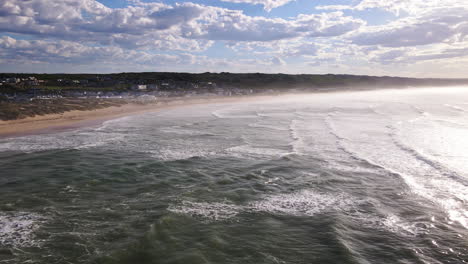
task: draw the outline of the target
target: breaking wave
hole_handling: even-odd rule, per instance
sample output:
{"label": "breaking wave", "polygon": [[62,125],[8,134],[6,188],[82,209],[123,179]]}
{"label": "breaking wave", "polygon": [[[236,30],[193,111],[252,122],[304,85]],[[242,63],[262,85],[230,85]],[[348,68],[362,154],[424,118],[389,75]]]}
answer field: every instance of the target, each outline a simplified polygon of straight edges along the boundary
{"label": "breaking wave", "polygon": [[7,247],[21,248],[22,247],[36,247],[40,245],[41,241],[35,239],[35,233],[41,226],[45,222],[46,218],[36,213],[20,212],[11,213],[5,212],[0,212],[0,245]]}
{"label": "breaking wave", "polygon": [[311,216],[325,212],[344,211],[352,210],[355,205],[355,201],[350,197],[342,193],[334,194],[320,193],[309,190],[302,190],[294,193],[271,195],[267,196],[260,200],[249,203],[246,205],[238,205],[227,203],[214,202],[214,203],[184,201],[178,205],[171,205],[168,210],[175,213],[184,214],[196,217],[201,217],[213,220],[223,220],[231,218],[241,213],[266,213],[279,215],[302,216]]}

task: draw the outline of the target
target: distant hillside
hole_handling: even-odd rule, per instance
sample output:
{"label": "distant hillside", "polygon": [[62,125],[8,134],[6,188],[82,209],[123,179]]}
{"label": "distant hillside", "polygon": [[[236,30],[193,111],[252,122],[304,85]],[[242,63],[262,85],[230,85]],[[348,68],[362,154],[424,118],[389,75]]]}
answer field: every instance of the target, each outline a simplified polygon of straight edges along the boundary
{"label": "distant hillside", "polygon": [[[461,85],[468,84],[468,79],[425,79],[394,77],[382,76],[384,77],[351,75],[343,75],[327,74],[323,75],[313,74],[301,74],[297,75],[283,74],[241,73],[202,73],[198,74],[190,73],[162,72],[145,72],[143,73],[90,74],[22,74],[0,73],[0,80],[10,78],[23,78],[34,77],[39,80],[43,80],[45,84],[41,87],[57,87],[66,89],[67,85],[73,88],[74,89],[89,89],[90,85],[82,85],[74,83],[68,85],[59,82],[59,80],[86,80],[86,84],[93,83],[93,87],[97,87],[100,89],[117,89],[121,90],[129,89],[132,84],[148,84],[159,82],[170,81],[176,83],[186,82],[187,83],[215,83],[217,87],[225,88],[252,89],[299,89],[310,90],[330,88],[353,89],[375,89],[388,87],[429,86]],[[31,87],[16,85],[8,85],[5,83],[2,88],[0,85],[0,91],[6,92],[7,89],[17,89],[26,90]]]}

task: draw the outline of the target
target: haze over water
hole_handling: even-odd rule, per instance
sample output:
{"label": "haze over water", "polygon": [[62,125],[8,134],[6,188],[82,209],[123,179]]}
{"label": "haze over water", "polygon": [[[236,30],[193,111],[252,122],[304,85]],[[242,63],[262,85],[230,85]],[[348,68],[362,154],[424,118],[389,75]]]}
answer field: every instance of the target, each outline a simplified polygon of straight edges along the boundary
{"label": "haze over water", "polygon": [[468,88],[429,88],[415,89],[283,96],[265,100],[189,106],[108,121],[100,126],[52,134],[0,139],[0,263],[459,263],[468,263]]}

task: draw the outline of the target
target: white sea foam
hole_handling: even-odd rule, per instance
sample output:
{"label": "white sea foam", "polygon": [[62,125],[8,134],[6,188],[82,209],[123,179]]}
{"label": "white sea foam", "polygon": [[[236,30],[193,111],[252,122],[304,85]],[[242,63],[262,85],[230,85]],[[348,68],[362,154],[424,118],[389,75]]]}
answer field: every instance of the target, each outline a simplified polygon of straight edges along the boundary
{"label": "white sea foam", "polygon": [[225,117],[222,115],[221,111],[217,110],[219,111],[214,111],[211,113],[214,117],[222,119],[223,118]]}
{"label": "white sea foam", "polygon": [[80,149],[96,147],[107,145],[114,142],[124,140],[125,134],[120,133],[102,132],[98,131],[94,132],[90,131],[76,131],[74,132],[67,132],[55,134],[39,135],[21,137],[9,139],[4,142],[0,142],[0,151],[17,151],[29,153],[48,150],[71,149]]}
{"label": "white sea foam", "polygon": [[463,108],[455,105],[449,104],[445,104],[443,105],[449,108],[458,112],[465,112],[467,111]]}
{"label": "white sea foam", "polygon": [[184,214],[196,217],[200,217],[212,220],[223,220],[231,218],[241,213],[266,213],[279,215],[302,216],[312,216],[320,213],[338,211],[345,212],[354,208],[356,201],[344,194],[321,193],[309,190],[302,190],[294,193],[270,195],[260,200],[249,203],[245,205],[237,205],[228,203],[212,202],[214,203],[198,202],[193,202],[185,201],[178,205],[171,205],[168,210],[175,213]]}
{"label": "white sea foam", "polygon": [[225,220],[233,217],[240,213],[244,208],[233,204],[215,202],[211,203],[203,202],[196,202],[184,201],[178,205],[172,205],[168,207],[168,210],[175,213],[188,215],[194,217],[199,217],[215,221],[221,220]]}
{"label": "white sea foam", "polygon": [[[463,183],[463,179],[455,173],[449,170],[437,162],[428,158],[418,150],[410,146],[401,139],[405,137],[391,124],[386,126],[381,124],[376,120],[372,127],[366,126],[351,126],[349,121],[346,117],[341,116],[338,127],[329,119],[331,131],[336,134],[339,144],[348,152],[358,159],[365,161],[402,177],[411,191],[423,197],[437,205],[446,212],[450,221],[456,222],[468,229],[468,211],[465,205],[468,201],[468,190]],[[370,131],[374,134],[379,135],[378,140],[367,140],[366,135],[361,131]],[[411,130],[415,130],[414,125],[411,125]]]}
{"label": "white sea foam", "polygon": [[265,181],[265,184],[270,185],[278,185],[276,182],[280,181],[280,178],[278,177],[273,177],[275,178],[271,178]]}
{"label": "white sea foam", "polygon": [[412,105],[413,109],[422,116],[426,117],[430,115],[430,113],[424,110],[418,106],[414,105]]}
{"label": "white sea foam", "polygon": [[413,222],[413,223],[406,221],[395,215],[391,214],[384,218],[382,222],[381,222],[385,229],[395,233],[400,234],[414,236],[423,234],[428,232],[428,229],[431,227],[430,224],[421,222]]}
{"label": "white sea foam", "polygon": [[171,126],[169,127],[165,127],[158,129],[161,131],[165,133],[180,135],[189,135],[193,136],[206,134],[205,132],[192,129],[185,128],[181,126]]}
{"label": "white sea foam", "polygon": [[409,146],[401,140],[402,136],[398,131],[394,130],[392,138],[396,146],[397,146],[402,150],[412,155],[416,160],[420,162],[420,166],[425,168],[426,171],[431,171],[432,177],[426,179],[420,184],[415,183],[416,181],[421,180],[421,173],[417,174],[409,175],[406,173],[401,173],[404,177],[413,188],[414,191],[429,200],[439,205],[447,214],[450,220],[457,222],[468,229],[468,210],[465,205],[468,203],[468,190],[467,186],[463,184],[463,178],[454,172],[449,170],[441,164],[436,161],[430,159],[417,150]]}
{"label": "white sea foam", "polygon": [[249,127],[256,128],[264,128],[273,130],[284,131],[288,131],[288,129],[286,128],[281,127],[277,125],[266,124],[260,123],[256,122],[258,123],[252,123],[248,125]]}
{"label": "white sea foam", "polygon": [[253,114],[243,113],[241,109],[220,109],[222,110],[217,110],[212,112],[211,114],[217,118],[224,119],[238,119],[247,118],[245,119],[259,118],[259,114],[258,116],[257,113]]}
{"label": "white sea foam", "polygon": [[256,115],[259,117],[269,117],[269,116],[259,111],[256,111]]}
{"label": "white sea foam", "polygon": [[309,190],[303,190],[298,192],[286,194],[280,194],[268,196],[261,200],[252,203],[248,206],[252,211],[263,212],[274,214],[301,216],[312,216],[316,214],[328,211],[345,211],[351,209],[354,205],[354,201],[345,195],[343,194],[321,193]]}
{"label": "white sea foam", "polygon": [[401,140],[402,137],[400,132],[393,126],[389,125],[388,127],[391,131],[390,135],[392,139],[396,146],[397,146],[402,150],[408,153],[418,160],[426,164],[436,170],[444,176],[457,178],[462,180],[462,177],[455,172],[450,170],[445,166],[439,162],[430,158],[430,157],[421,151],[410,146]]}
{"label": "white sea foam", "polygon": [[119,133],[94,133],[90,132],[92,133],[82,133],[78,135],[83,138],[82,139],[76,142],[70,142],[71,145],[77,145],[73,147],[70,148],[80,149],[83,149],[103,146],[120,141],[121,141],[125,138],[125,134]]}
{"label": "white sea foam", "polygon": [[95,129],[95,131],[106,131],[111,129],[115,127],[116,126],[123,124],[128,123],[128,121],[134,118],[133,116],[127,116],[123,117],[110,120],[104,121],[100,126]]}
{"label": "white sea foam", "polygon": [[217,152],[208,150],[196,148],[161,148],[163,149],[148,151],[153,155],[150,155],[154,158],[160,159],[165,161],[169,161],[182,160],[198,157],[202,157],[213,156],[217,154],[215,153]]}
{"label": "white sea foam", "polygon": [[442,119],[433,119],[433,121],[437,122],[442,125],[447,127],[451,127],[459,129],[468,129],[468,124],[458,121],[454,120]]}
{"label": "white sea foam", "polygon": [[290,154],[290,153],[284,150],[268,148],[253,147],[249,145],[239,145],[241,146],[237,146],[226,149],[227,152],[235,155],[236,156],[244,158],[247,157],[255,157],[253,158],[260,156],[277,157],[281,157]]}
{"label": "white sea foam", "polygon": [[34,213],[22,212],[11,213],[1,212],[0,215],[0,245],[4,246],[15,247],[26,247],[39,246],[41,241],[35,240],[34,233],[41,225],[46,219],[42,216]]}
{"label": "white sea foam", "polygon": [[431,228],[435,228],[433,224],[429,222],[415,221],[410,221],[402,218],[394,214],[390,214],[382,216],[369,213],[365,213],[357,211],[352,211],[348,216],[355,220],[360,225],[362,225],[368,228],[385,230],[399,235],[412,237],[428,233]]}
{"label": "white sea foam", "polygon": [[299,124],[299,120],[293,119],[290,124],[289,127],[289,129],[290,135],[293,141],[290,144],[293,153],[298,154],[302,152],[304,144],[302,137],[300,136],[298,128]]}

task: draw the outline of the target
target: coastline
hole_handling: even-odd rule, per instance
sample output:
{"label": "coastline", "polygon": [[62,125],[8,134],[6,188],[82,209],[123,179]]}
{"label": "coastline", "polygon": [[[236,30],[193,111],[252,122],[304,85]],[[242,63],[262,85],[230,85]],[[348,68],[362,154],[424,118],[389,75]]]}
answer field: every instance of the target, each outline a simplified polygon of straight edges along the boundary
{"label": "coastline", "polygon": [[275,97],[275,95],[258,95],[256,96],[236,96],[228,97],[224,96],[208,97],[176,97],[172,99],[151,103],[142,104],[130,103],[119,106],[113,106],[105,108],[92,110],[87,110],[83,111],[77,110],[68,111],[60,114],[49,114],[14,120],[0,121],[0,138],[7,138],[25,136],[30,135],[51,133],[75,129],[81,127],[85,127],[98,125],[106,121],[126,116],[136,115],[149,112],[155,112],[167,109],[200,104],[223,103],[251,100],[255,100]]}

